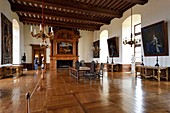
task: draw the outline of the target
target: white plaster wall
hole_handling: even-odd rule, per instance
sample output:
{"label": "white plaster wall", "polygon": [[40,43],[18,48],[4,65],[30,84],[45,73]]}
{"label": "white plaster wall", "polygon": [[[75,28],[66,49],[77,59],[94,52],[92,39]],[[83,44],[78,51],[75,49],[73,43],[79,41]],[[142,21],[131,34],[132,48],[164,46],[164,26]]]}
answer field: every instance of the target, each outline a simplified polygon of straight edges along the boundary
{"label": "white plaster wall", "polygon": [[79,40],[78,49],[79,61],[84,60],[86,62],[91,62],[93,59],[93,54],[91,50],[92,44],[93,46],[93,42],[94,32],[92,31],[88,31],[80,30],[80,34],[81,38]]}
{"label": "white plaster wall", "polygon": [[[25,44],[24,42],[25,51],[26,55],[27,53],[27,63],[32,63],[32,46],[29,45],[32,44],[40,44],[42,41],[40,38],[38,39],[34,37],[32,37],[30,33],[30,29],[31,25],[26,25],[28,24],[24,25],[24,30],[25,38],[24,36],[25,42],[24,40]],[[49,63],[50,63],[50,56],[49,58],[50,52],[50,47],[46,49],[46,62]],[[36,29],[36,33],[40,32],[39,31],[39,27],[40,28],[37,24],[37,26],[33,26],[33,29]],[[50,45],[49,39],[47,39],[47,44]]]}
{"label": "white plaster wall", "polygon": [[[142,27],[147,26],[154,23],[164,20],[168,22],[168,28],[170,29],[170,12],[169,8],[170,4],[170,0],[149,0],[147,4],[143,5],[137,5],[133,7],[133,14],[141,14],[141,23]],[[123,17],[118,19],[116,18],[112,20],[110,25],[106,25],[102,26],[100,30],[99,31],[95,31],[94,39],[98,38],[98,37],[103,30],[108,30],[109,32],[109,38],[116,36],[120,37],[119,44],[119,51],[120,53],[119,58],[116,58],[116,61],[113,61],[117,63],[122,63],[122,28],[122,24],[125,19],[129,16],[130,16],[130,8],[128,11],[124,12]],[[170,56],[160,56],[159,58],[159,62],[160,66],[170,66]],[[144,57],[144,64],[146,65],[150,65],[154,66],[156,63],[156,57]],[[169,39],[168,42],[170,45],[170,31],[169,29],[168,31],[168,35]]]}
{"label": "white plaster wall", "polygon": [[[142,18],[142,27],[144,27],[157,22],[164,20],[168,22],[168,28],[170,29],[170,12],[169,8],[170,4],[170,0],[149,0],[148,4],[144,5],[140,12],[141,12]],[[160,56],[159,59],[159,65],[162,66],[170,66],[170,56]],[[147,65],[154,66],[156,63],[156,57],[144,57],[144,64]],[[170,43],[170,31],[169,29],[168,32],[168,46]],[[143,9],[145,10],[142,10]]]}
{"label": "white plaster wall", "polygon": [[[18,21],[20,28],[20,44],[21,42],[20,49],[21,47],[20,52],[20,56],[19,54],[20,58],[19,57],[20,61],[21,63],[21,55],[23,54],[24,48],[23,44],[24,40],[23,29],[23,25],[20,21],[19,23],[19,18],[17,14],[11,11],[10,4],[8,1],[9,0],[0,0],[0,13],[1,13],[2,13],[12,22],[13,19],[16,19]],[[1,19],[0,20],[0,41],[1,39],[2,40],[1,25]],[[1,40],[0,42],[0,47],[1,47],[2,44],[1,44]],[[2,56],[1,57],[1,52],[0,53],[0,60]],[[0,66],[1,64],[1,59],[0,61]],[[1,50],[2,52],[1,48],[0,48],[0,52]],[[1,15],[1,14],[0,15],[0,19],[1,17]]]}

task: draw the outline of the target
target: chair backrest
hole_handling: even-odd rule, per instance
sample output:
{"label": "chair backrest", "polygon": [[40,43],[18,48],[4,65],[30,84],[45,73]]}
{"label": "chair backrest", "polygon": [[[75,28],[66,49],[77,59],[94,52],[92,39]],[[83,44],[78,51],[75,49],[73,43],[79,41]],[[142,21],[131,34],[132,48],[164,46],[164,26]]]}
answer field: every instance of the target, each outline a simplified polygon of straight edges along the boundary
{"label": "chair backrest", "polygon": [[91,73],[95,72],[95,63],[96,62],[92,61],[90,67],[90,72],[93,72]]}
{"label": "chair backrest", "polygon": [[80,66],[85,66],[85,65],[84,62],[85,64],[84,60],[81,60],[80,62]]}
{"label": "chair backrest", "polygon": [[76,61],[76,69],[79,69],[80,65],[79,61]]}

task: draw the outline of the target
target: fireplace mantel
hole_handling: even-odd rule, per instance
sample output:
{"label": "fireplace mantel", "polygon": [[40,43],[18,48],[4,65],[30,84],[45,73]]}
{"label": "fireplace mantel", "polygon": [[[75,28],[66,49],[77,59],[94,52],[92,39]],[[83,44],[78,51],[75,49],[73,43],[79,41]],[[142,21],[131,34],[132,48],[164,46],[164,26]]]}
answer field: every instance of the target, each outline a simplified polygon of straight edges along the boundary
{"label": "fireplace mantel", "polygon": [[65,29],[57,30],[54,29],[54,34],[55,36],[53,40],[51,40],[50,57],[50,69],[56,69],[57,67],[57,60],[73,60],[73,67],[75,63],[78,59],[78,39],[80,38],[79,33],[78,31],[73,30],[69,30]]}

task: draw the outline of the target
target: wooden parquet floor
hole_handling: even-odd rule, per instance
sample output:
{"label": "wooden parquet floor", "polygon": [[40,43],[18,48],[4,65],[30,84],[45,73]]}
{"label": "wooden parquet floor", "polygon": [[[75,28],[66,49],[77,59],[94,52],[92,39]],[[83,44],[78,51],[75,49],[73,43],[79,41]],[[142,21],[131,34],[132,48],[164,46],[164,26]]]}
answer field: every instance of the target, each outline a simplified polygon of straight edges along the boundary
{"label": "wooden parquet floor", "polygon": [[[54,71],[49,71],[45,74],[45,78],[38,86],[42,86],[42,91],[38,88],[34,93],[31,98],[30,103],[30,107],[31,113],[170,113],[170,81],[163,81],[163,80],[159,82],[153,79],[142,79],[139,75],[135,80],[135,77],[129,73],[122,73],[118,72],[110,73],[105,72],[103,78],[90,80],[87,78],[81,78],[78,82],[72,77],[69,76],[67,70],[58,70],[58,72]],[[40,78],[40,75],[33,71],[26,71],[22,77],[16,78],[8,78],[0,79],[0,113],[26,113],[26,101],[25,96],[27,92],[32,93],[36,85]]]}

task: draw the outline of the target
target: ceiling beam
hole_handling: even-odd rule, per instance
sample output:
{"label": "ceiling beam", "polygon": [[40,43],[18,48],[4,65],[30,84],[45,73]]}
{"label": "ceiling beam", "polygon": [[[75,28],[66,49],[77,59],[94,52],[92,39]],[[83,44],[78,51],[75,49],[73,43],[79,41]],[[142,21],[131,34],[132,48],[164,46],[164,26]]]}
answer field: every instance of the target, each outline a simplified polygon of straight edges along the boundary
{"label": "ceiling beam", "polygon": [[143,5],[149,1],[147,0],[123,0],[129,2],[130,2],[134,4],[139,4]]}
{"label": "ceiling beam", "polygon": [[[60,27],[64,27],[73,28],[74,27],[75,28],[89,30],[94,30],[92,31],[96,30],[100,30],[100,26],[102,25],[96,26],[89,25],[85,24],[87,25],[82,24],[72,23],[59,22],[50,20],[45,20],[45,25],[56,26]],[[37,19],[26,17],[21,17],[19,18],[21,22],[25,23],[36,24],[41,24],[42,22],[42,20],[41,19]]]}
{"label": "ceiling beam", "polygon": [[[66,19],[79,21],[92,23],[99,24],[108,24],[106,25],[110,24],[110,20],[106,21],[107,20],[93,18],[85,16],[84,17],[79,15],[66,14],[65,12],[65,14],[54,10],[45,9],[44,11],[44,15],[46,16],[57,18],[61,18]],[[38,15],[42,15],[42,10],[39,8],[31,7],[27,7],[19,5],[12,5],[11,7],[12,11],[19,13],[33,14]]]}
{"label": "ceiling beam", "polygon": [[[83,12],[91,13],[99,15],[103,15],[111,17],[115,17],[119,18],[123,16],[122,15],[123,13],[121,12],[108,9],[104,9],[90,5],[83,4],[77,3],[72,2],[67,0],[46,0],[45,3],[45,5],[56,7],[57,7],[73,10]],[[17,1],[26,2],[40,4],[42,4],[42,1],[40,0],[19,0]]]}

